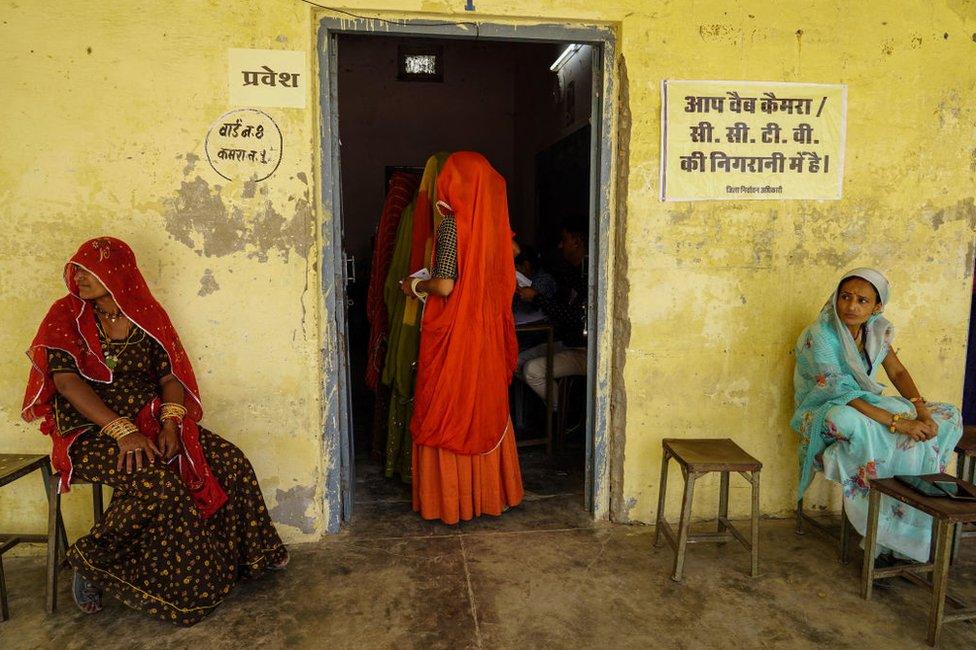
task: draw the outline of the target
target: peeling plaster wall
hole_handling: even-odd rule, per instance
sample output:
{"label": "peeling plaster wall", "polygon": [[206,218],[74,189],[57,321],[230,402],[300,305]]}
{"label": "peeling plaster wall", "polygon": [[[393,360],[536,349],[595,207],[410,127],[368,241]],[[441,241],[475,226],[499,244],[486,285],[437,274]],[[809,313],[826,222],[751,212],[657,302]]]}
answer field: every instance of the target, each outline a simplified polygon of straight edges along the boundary
{"label": "peeling plaster wall", "polygon": [[[623,248],[611,257],[614,335],[598,342],[612,395],[611,473],[613,517],[619,521],[653,521],[663,436],[731,436],[764,462],[761,509],[770,515],[786,514],[794,502],[796,436],[787,427],[792,404],[792,343],[848,266],[879,265],[894,283],[889,315],[900,331],[895,345],[928,397],[957,402],[961,395],[973,255],[976,142],[976,6],[971,0],[852,3],[835,0],[778,3],[707,0],[572,2],[549,0],[476,0],[477,12],[464,12],[462,0],[336,2],[354,12],[395,18],[532,23],[570,22],[611,26],[618,37],[619,70],[610,71],[628,114],[613,169],[620,170],[609,236]],[[195,359],[208,409],[206,424],[243,447],[254,462],[276,519],[289,542],[316,537],[323,529],[322,466],[336,459],[320,456],[320,411],[317,347],[332,347],[331,325],[319,315],[317,248],[311,233],[332,215],[319,210],[312,151],[318,139],[313,96],[306,110],[270,109],[285,135],[285,160],[275,176],[260,184],[224,183],[201,161],[205,129],[226,109],[226,47],[295,48],[315,52],[313,10],[295,0],[261,2],[132,4],[130,9],[67,5],[53,13],[22,4],[0,8],[0,81],[7,92],[0,113],[7,128],[0,160],[0,217],[7,229],[0,243],[0,373],[0,445],[5,450],[46,451],[46,441],[17,418],[27,364],[21,354],[49,303],[62,293],[56,271],[82,239],[111,232],[131,241],[158,296],[167,305]],[[661,78],[730,79],[848,83],[849,99],[844,199],[836,202],[737,202],[668,205],[658,201]],[[0,527],[44,528],[40,486],[25,484],[3,490]],[[67,497],[72,536],[87,526],[87,490]],[[718,480],[706,479],[697,492],[698,514],[713,513]],[[745,484],[733,481],[732,514],[745,512]],[[611,358],[614,341],[626,347]],[[823,502],[830,490],[814,488]]]}
{"label": "peeling plaster wall", "polygon": [[[67,3],[54,10],[38,3],[5,3],[0,10],[0,85],[5,89],[0,115],[7,126],[0,161],[0,217],[6,234],[0,241],[0,323],[0,451],[46,452],[50,446],[34,424],[22,424],[18,414],[29,363],[23,354],[50,303],[66,292],[58,274],[64,262],[84,239],[109,233],[129,241],[155,294],[167,308],[192,357],[204,400],[205,425],[241,447],[251,459],[286,542],[316,539],[323,532],[317,308],[316,252],[312,173],[315,100],[310,90],[307,110],[265,108],[284,132],[284,159],[274,175],[260,183],[227,182],[210,168],[202,145],[209,126],[231,107],[227,89],[227,47],[309,50],[305,79],[312,79],[311,17],[307,7],[298,2]],[[47,522],[39,476],[7,486],[0,497],[0,530],[43,531]],[[64,497],[69,537],[74,538],[90,527],[90,490],[81,486]]]}
{"label": "peeling plaster wall", "polygon": [[[612,394],[610,452],[612,517],[618,521],[654,521],[663,436],[732,437],[764,462],[761,508],[765,514],[786,515],[795,506],[796,436],[787,426],[792,409],[792,346],[801,329],[814,318],[842,271],[862,263],[881,267],[893,281],[894,297],[888,313],[899,329],[896,346],[927,396],[958,403],[961,396],[971,285],[976,186],[973,177],[976,70],[976,3],[969,1],[892,0],[882,3],[851,3],[838,0],[763,2],[609,0],[599,3],[511,0],[477,0],[477,12],[464,12],[462,2],[430,1],[408,3],[347,1],[342,6],[366,15],[431,18],[424,10],[467,21],[482,16],[491,22],[598,24],[616,30],[619,68],[611,71],[626,118],[613,149],[624,157],[613,166],[627,177],[616,182],[610,241],[622,242],[612,261],[611,309],[615,332],[597,345],[610,366],[606,373]],[[849,84],[844,200],[831,202],[791,201],[667,204],[659,202],[660,83],[663,78],[761,80]],[[717,500],[717,477],[700,480],[695,514],[712,516]],[[733,481],[732,512],[743,515],[748,505],[746,482]],[[816,485],[809,502],[836,506],[836,490]],[[674,514],[679,502],[678,480],[673,479],[669,506]],[[626,346],[612,356],[614,342]]]}
{"label": "peeling plaster wall", "polygon": [[[623,503],[613,514],[617,520],[651,521],[656,507],[662,436],[731,437],[764,462],[761,506],[764,513],[785,515],[795,506],[796,437],[787,426],[792,409],[792,346],[801,329],[813,319],[843,271],[862,264],[882,268],[893,284],[893,299],[886,313],[899,330],[895,346],[927,397],[960,403],[971,288],[975,186],[969,164],[976,137],[976,69],[976,3],[898,1],[859,3],[821,2],[668,2],[623,19],[621,52],[627,60],[632,118],[626,248],[629,285],[630,341],[623,370],[627,402]],[[849,85],[844,199],[831,202],[791,201],[665,204],[658,201],[661,78],[764,80],[845,83]],[[709,475],[696,499],[696,514],[714,515],[718,478]],[[743,515],[748,505],[747,483],[733,479],[733,510]],[[838,490],[820,483],[809,501],[838,505]],[[680,480],[672,477],[670,513],[677,512]]]}

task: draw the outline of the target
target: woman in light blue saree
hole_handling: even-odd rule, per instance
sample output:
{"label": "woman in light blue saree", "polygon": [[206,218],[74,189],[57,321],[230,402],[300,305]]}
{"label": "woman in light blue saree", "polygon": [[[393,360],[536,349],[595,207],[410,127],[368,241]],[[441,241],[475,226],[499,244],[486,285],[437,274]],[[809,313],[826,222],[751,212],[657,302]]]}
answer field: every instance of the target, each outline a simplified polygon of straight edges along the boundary
{"label": "woman in light blue saree", "polygon": [[[927,402],[891,346],[894,328],[881,314],[889,299],[889,284],[882,274],[872,269],[858,268],[845,274],[817,320],[805,329],[797,341],[794,380],[796,409],[790,425],[801,435],[799,498],[803,495],[816,471],[823,471],[826,478],[842,485],[846,514],[860,535],[865,533],[869,479],[943,472],[963,431],[959,410],[950,404]],[[929,560],[931,517],[885,496],[882,500],[878,532],[879,553],[888,553],[922,562]],[[883,385],[876,381],[877,369],[882,366],[900,397],[882,395]]]}

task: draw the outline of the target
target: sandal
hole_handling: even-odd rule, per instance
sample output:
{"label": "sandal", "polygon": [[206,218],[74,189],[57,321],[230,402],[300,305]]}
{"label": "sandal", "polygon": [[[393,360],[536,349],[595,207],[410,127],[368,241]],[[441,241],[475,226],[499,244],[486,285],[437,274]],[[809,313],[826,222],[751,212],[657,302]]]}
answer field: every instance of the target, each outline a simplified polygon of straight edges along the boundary
{"label": "sandal", "polygon": [[102,609],[101,598],[101,591],[98,587],[75,570],[73,575],[72,592],[74,600],[79,609],[87,614],[93,614],[98,612]]}
{"label": "sandal", "polygon": [[284,570],[287,566],[290,559],[290,555],[286,552],[284,559],[278,562],[273,564],[269,564],[267,568],[273,571],[280,571]]}

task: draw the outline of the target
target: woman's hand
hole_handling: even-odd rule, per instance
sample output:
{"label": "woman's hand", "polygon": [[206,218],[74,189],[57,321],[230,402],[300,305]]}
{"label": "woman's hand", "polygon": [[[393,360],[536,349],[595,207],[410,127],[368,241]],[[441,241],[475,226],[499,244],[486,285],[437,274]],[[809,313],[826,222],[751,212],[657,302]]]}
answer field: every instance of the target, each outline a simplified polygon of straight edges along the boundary
{"label": "woman's hand", "polygon": [[922,442],[931,438],[928,432],[928,425],[919,420],[905,419],[899,419],[895,425],[896,432],[907,436],[916,441]]}
{"label": "woman's hand", "polygon": [[175,421],[171,418],[163,421],[160,433],[158,437],[158,446],[161,456],[164,461],[170,461],[181,449],[179,429]]}
{"label": "woman's hand", "polygon": [[154,464],[155,458],[161,455],[159,449],[147,438],[139,432],[133,432],[118,440],[119,456],[117,463],[117,470],[121,472],[124,465],[126,474],[141,470],[145,466]]}
{"label": "woman's hand", "polygon": [[413,278],[408,276],[400,280],[400,286],[401,290],[407,297],[416,298],[415,294],[413,292],[411,285]]}
{"label": "woman's hand", "polygon": [[927,413],[920,413],[917,421],[923,424],[927,437],[926,439],[931,439],[937,436],[938,432],[938,425],[931,416],[931,415]]}

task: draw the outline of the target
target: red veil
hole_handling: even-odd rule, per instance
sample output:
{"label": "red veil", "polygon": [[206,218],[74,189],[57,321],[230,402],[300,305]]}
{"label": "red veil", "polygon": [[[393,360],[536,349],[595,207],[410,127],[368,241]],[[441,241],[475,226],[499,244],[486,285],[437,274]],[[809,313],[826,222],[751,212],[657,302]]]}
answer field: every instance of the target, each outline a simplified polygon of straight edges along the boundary
{"label": "red veil", "polygon": [[397,231],[402,212],[412,199],[420,179],[414,175],[396,171],[392,176],[379,223],[371,265],[366,310],[370,328],[366,377],[366,384],[374,392],[378,389],[386,347],[385,340],[388,336],[390,328],[386,304],[384,300],[384,287],[391,264]]}
{"label": "red veil", "polygon": [[[43,320],[27,353],[32,363],[23,404],[22,417],[27,421],[44,418],[41,430],[53,439],[52,464],[61,474],[61,491],[68,491],[71,475],[70,444],[89,427],[64,432],[57,431],[53,416],[53,401],[56,391],[47,363],[47,349],[61,349],[73,357],[80,372],[87,381],[107,383],[112,381],[112,371],[105,363],[91,303],[80,298],[71,267],[76,265],[92,273],[108,290],[123,313],[134,323],[162,345],[168,355],[172,372],[184,386],[188,411],[181,429],[182,450],[179,455],[180,473],[203,516],[208,517],[218,510],[228,498],[209,468],[200,445],[197,423],[203,415],[197,383],[190,361],[166,312],[153,296],[137,266],[134,254],[128,245],[116,238],[102,237],[85,242],[65,266],[63,278],[70,293],[54,303]],[[145,406],[136,419],[142,433],[154,440],[158,433],[158,399]]]}
{"label": "red veil", "polygon": [[483,454],[492,451],[501,440],[509,420],[508,387],[517,361],[517,345],[511,304],[515,289],[515,278],[505,181],[481,154],[459,151],[448,158],[438,178],[437,187],[438,199],[450,205],[454,211],[457,230],[457,278],[452,294],[446,299],[431,295],[427,300],[422,323],[421,341],[411,430],[415,444],[441,448],[463,455]]}

